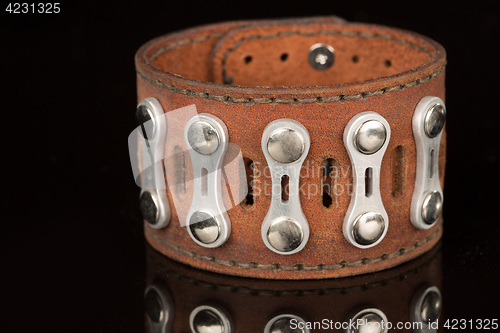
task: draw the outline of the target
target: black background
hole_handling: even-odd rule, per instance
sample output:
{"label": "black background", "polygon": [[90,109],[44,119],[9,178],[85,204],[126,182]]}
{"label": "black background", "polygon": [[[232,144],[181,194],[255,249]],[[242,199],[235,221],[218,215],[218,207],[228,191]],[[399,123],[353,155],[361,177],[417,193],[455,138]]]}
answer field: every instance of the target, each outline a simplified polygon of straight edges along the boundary
{"label": "black background", "polygon": [[100,1],[65,1],[60,14],[9,14],[4,11],[7,1],[1,8],[1,89],[3,164],[1,211],[3,221],[0,235],[3,299],[9,310],[9,319],[21,332],[35,324],[37,329],[49,326],[52,331],[113,332],[140,332],[143,326],[144,254],[145,245],[137,199],[139,190],[134,183],[128,158],[127,135],[135,128],[134,113],[136,103],[134,54],[141,44],[158,35],[201,24],[237,19],[337,15],[349,20],[381,24],[416,31],[441,43],[447,51],[448,154],[445,190],[445,232],[443,244],[444,297],[445,315],[450,318],[499,318],[499,215],[500,203],[497,104],[499,85],[498,52],[499,16],[492,3],[474,1],[467,4],[429,2],[333,1],[265,3],[207,1],[200,3],[173,1],[150,2]]}

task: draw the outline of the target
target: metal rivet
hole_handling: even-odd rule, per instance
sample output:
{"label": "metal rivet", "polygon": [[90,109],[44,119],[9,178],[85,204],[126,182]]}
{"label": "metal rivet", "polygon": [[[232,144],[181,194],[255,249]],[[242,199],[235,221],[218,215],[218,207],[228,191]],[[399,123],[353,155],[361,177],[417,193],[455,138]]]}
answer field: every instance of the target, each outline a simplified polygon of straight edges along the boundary
{"label": "metal rivet", "polygon": [[191,313],[189,318],[190,328],[193,333],[231,333],[231,321],[229,315],[225,310],[211,306],[206,305],[202,305],[194,309]]}
{"label": "metal rivet", "polygon": [[423,322],[433,322],[437,321],[440,315],[441,309],[441,299],[440,295],[436,292],[430,291],[425,297],[422,303],[420,313],[421,318]]}
{"label": "metal rivet", "polygon": [[[269,320],[264,329],[264,333],[308,333],[311,331],[307,328],[305,328],[306,323],[304,319],[298,316],[291,314],[281,314]],[[292,325],[296,327],[292,328]],[[298,328],[303,326],[304,328]]]}
{"label": "metal rivet", "polygon": [[362,153],[368,155],[376,153],[384,144],[387,136],[387,132],[385,126],[380,122],[376,120],[369,120],[360,125],[357,129],[354,135],[354,144],[357,149]]}
{"label": "metal rivet", "polygon": [[148,191],[144,191],[141,195],[140,200],[140,207],[143,217],[149,224],[154,225],[156,224],[159,218],[159,214],[158,205],[157,199],[155,195]]}
{"label": "metal rivet", "polygon": [[308,60],[309,64],[314,68],[318,70],[325,70],[331,67],[334,61],[334,49],[329,45],[318,43],[310,47],[309,51]]}
{"label": "metal rivet", "polygon": [[387,317],[382,311],[376,308],[367,308],[354,315],[350,321],[356,323],[355,328],[349,327],[346,331],[346,333],[388,333],[388,328],[386,324],[388,322]]}
{"label": "metal rivet", "polygon": [[223,333],[224,329],[222,320],[215,312],[208,310],[203,310],[198,312],[196,316],[194,317],[193,322],[194,329],[196,333]]}
{"label": "metal rivet", "polygon": [[193,213],[190,219],[189,229],[194,238],[204,244],[209,244],[215,242],[219,236],[220,232],[219,224],[216,218],[212,214],[205,212],[200,211]]}
{"label": "metal rivet", "polygon": [[147,293],[145,297],[145,310],[149,317],[153,322],[157,323],[163,320],[164,314],[162,302],[158,293],[154,289],[150,289]]}
{"label": "metal rivet", "polygon": [[155,132],[155,122],[154,117],[152,111],[147,106],[143,105],[139,105],[136,110],[135,118],[136,117],[137,124],[141,126],[141,131],[143,136],[146,140],[150,140],[154,138]]}
{"label": "metal rivet", "polygon": [[362,323],[355,329],[351,331],[354,333],[382,333],[383,331],[382,324],[383,318],[377,314],[373,313],[367,313],[356,319],[360,321],[359,323]]}
{"label": "metal rivet", "polygon": [[383,234],[385,229],[385,223],[384,219],[381,214],[373,212],[368,212],[362,214],[357,217],[353,224],[352,231],[353,236],[356,242],[361,245],[369,245],[376,242]]}
{"label": "metal rivet", "polygon": [[303,233],[302,229],[298,223],[291,219],[283,217],[284,218],[279,218],[272,222],[268,230],[267,235],[268,240],[272,247],[277,250],[283,252],[289,252],[294,250],[300,246],[303,240]]}
{"label": "metal rivet", "polygon": [[432,192],[428,193],[423,201],[422,206],[422,210],[421,212],[423,221],[427,224],[430,225],[434,224],[438,219],[440,215],[442,208],[443,199],[441,193],[437,191]]}
{"label": "metal rivet", "polygon": [[436,137],[443,129],[445,123],[446,115],[446,110],[444,106],[440,104],[435,104],[426,112],[424,120],[424,127],[426,135],[430,138]]}
{"label": "metal rivet", "polygon": [[189,128],[187,134],[187,138],[189,143],[193,150],[201,154],[205,155],[209,155],[215,152],[219,146],[220,138],[219,134],[216,128],[206,120],[200,120],[193,123]]}
{"label": "metal rivet", "polygon": [[303,155],[305,148],[305,142],[303,136],[298,132],[289,128],[279,128],[270,135],[267,142],[267,149],[272,158],[278,162],[283,163],[291,163],[296,161]]}
{"label": "metal rivet", "polygon": [[291,326],[292,324],[290,320],[294,318],[285,317],[277,320],[273,322],[269,330],[270,333],[293,333],[306,332],[302,329],[297,328],[292,330]]}

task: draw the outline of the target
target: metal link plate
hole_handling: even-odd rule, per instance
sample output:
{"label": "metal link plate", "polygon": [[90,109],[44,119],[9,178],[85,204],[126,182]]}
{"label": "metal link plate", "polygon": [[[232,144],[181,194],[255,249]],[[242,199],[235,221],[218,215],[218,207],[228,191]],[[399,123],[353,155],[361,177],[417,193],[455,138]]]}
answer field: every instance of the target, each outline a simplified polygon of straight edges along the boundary
{"label": "metal link plate", "polygon": [[412,123],[416,147],[417,155],[416,175],[415,184],[410,210],[410,219],[412,224],[419,229],[428,229],[434,226],[440,215],[443,201],[443,194],[440,183],[439,176],[439,151],[442,134],[442,129],[431,137],[426,133],[426,124],[429,124],[428,118],[428,114],[434,106],[439,105],[444,107],[444,103],[439,97],[428,96],[421,99],[415,110]]}
{"label": "metal link plate", "polygon": [[156,229],[160,229],[165,227],[169,224],[171,217],[171,209],[166,189],[163,164],[164,154],[164,149],[167,127],[164,111],[157,99],[150,97],[140,101],[138,108],[142,106],[148,110],[151,119],[141,125],[142,133],[139,137],[138,153],[142,161],[142,166],[149,165],[149,167],[143,167],[142,174],[141,185],[142,189],[140,194],[141,204],[144,219],[148,222],[150,226]]}
{"label": "metal link plate", "polygon": [[[391,132],[389,124],[379,113],[369,111],[360,113],[351,119],[344,130],[343,140],[351,161],[353,173],[353,191],[350,204],[343,223],[343,230],[344,236],[352,245],[363,249],[372,247],[380,243],[385,236],[389,226],[389,219],[383,204],[380,192],[380,171],[382,160],[390,139]],[[378,128],[371,126],[365,131],[362,126],[370,125],[372,121],[382,125],[385,130],[385,139],[381,141],[379,137],[371,133]],[[360,141],[368,149],[360,149]],[[365,135],[368,137],[360,139],[358,135]],[[356,230],[364,237],[356,236]],[[366,183],[368,173],[370,184]],[[360,239],[367,240],[361,243]],[[374,230],[374,226],[379,229]]]}
{"label": "metal link plate", "polygon": [[[309,228],[308,223],[302,211],[299,196],[299,188],[300,170],[309,150],[310,140],[307,129],[297,121],[286,119],[272,121],[266,128],[263,133],[261,145],[271,174],[272,184],[271,205],[262,225],[261,234],[265,245],[271,250],[279,254],[288,255],[301,251],[307,243],[309,236]],[[288,176],[289,180],[288,187],[288,200],[282,201],[282,176]]]}
{"label": "metal link plate", "polygon": [[184,135],[191,159],[193,171],[193,199],[186,218],[186,226],[189,234],[194,241],[201,246],[209,248],[219,247],[229,238],[231,231],[231,223],[223,203],[222,181],[222,167],[227,148],[228,134],[225,124],[215,116],[203,113],[195,116],[188,121],[184,131]]}

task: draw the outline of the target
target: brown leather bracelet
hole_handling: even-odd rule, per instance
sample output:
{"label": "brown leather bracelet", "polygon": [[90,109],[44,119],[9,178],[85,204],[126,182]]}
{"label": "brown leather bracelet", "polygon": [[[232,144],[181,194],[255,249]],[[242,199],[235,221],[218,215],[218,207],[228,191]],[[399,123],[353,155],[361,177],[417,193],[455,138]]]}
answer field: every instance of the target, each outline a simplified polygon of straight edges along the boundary
{"label": "brown leather bracelet", "polygon": [[[438,43],[414,33],[381,26],[347,22],[336,17],[306,19],[231,22],[200,27],[159,37],[142,46],[136,55],[138,98],[143,108],[156,107],[167,115],[174,110],[194,104],[198,113],[205,114],[209,129],[218,133],[217,142],[205,132],[205,149],[212,144],[231,143],[239,147],[247,165],[248,180],[253,180],[247,200],[230,208],[224,216],[205,220],[196,225],[197,229],[186,228],[175,204],[179,195],[170,185],[165,194],[158,197],[142,196],[144,214],[153,212],[156,220],[161,215],[165,223],[145,222],[146,239],[156,250],[180,262],[206,270],[240,276],[276,279],[312,279],[350,276],[389,268],[412,259],[431,249],[440,239],[442,232],[441,210],[445,160],[444,99],[445,50]],[[186,128],[169,122],[164,156],[175,156],[176,140],[185,142]],[[182,179],[193,177],[193,171],[177,158],[168,158],[163,161],[169,183],[169,171]],[[290,196],[280,201],[273,182],[289,176]],[[320,193],[295,195],[297,183],[302,188],[319,187]],[[218,233],[213,247],[203,237],[214,230]],[[265,168],[271,169],[271,176],[255,181]],[[203,151],[200,156],[218,153],[216,146],[212,151]],[[160,209],[171,207],[171,216]],[[323,171],[304,173],[304,168]],[[192,196],[194,190],[188,186],[187,196]],[[272,192],[264,190],[272,184]]]}

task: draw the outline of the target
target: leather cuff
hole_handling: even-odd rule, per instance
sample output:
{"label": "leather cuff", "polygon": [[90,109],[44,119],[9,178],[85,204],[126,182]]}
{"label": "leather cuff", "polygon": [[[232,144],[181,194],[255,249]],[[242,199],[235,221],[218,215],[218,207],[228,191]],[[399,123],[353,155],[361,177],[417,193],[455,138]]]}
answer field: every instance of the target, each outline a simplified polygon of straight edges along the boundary
{"label": "leather cuff", "polygon": [[[239,276],[275,279],[315,279],[349,276],[382,270],[410,260],[431,249],[440,239],[442,232],[441,210],[445,160],[444,97],[445,52],[441,45],[415,33],[382,26],[347,22],[336,17],[233,22],[204,26],[159,37],[142,46],[136,54],[138,100],[154,98],[165,113],[194,104],[198,112],[215,118],[227,130],[226,141],[238,146],[245,161],[250,193],[246,200],[227,211],[228,235],[224,242],[213,247],[200,246],[179,220],[174,200],[177,195],[170,185],[164,201],[171,209],[170,224],[160,227],[145,223],[145,237],[153,247],[172,259],[202,269]],[[274,180],[290,176],[290,197],[280,202],[276,197]],[[184,139],[184,128],[169,123],[165,156],[173,156],[175,147],[168,138],[177,137]],[[298,160],[299,176],[281,174],[257,181],[255,177],[274,165],[276,173],[293,168]],[[166,172],[189,173],[173,158],[164,161]],[[297,159],[284,160],[294,153],[289,135],[296,135],[302,145]],[[287,241],[297,236],[299,251],[288,252]],[[295,211],[298,216],[281,216],[276,207]],[[292,192],[297,183],[301,189],[316,188],[316,193]],[[277,133],[286,133],[277,138],[277,151],[270,145]],[[304,173],[304,166],[319,171]],[[294,207],[285,208],[288,199]],[[274,189],[270,192],[264,189],[269,185]]]}

